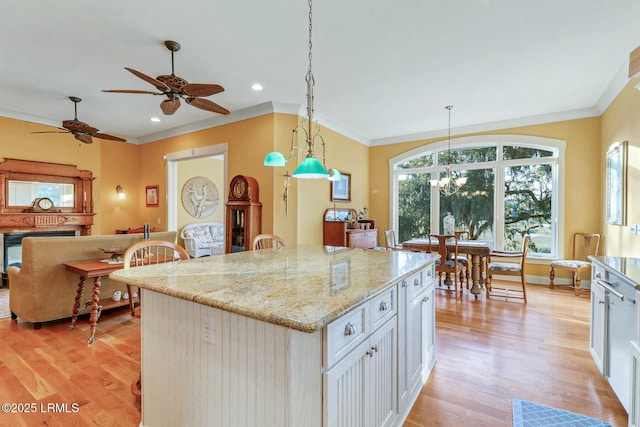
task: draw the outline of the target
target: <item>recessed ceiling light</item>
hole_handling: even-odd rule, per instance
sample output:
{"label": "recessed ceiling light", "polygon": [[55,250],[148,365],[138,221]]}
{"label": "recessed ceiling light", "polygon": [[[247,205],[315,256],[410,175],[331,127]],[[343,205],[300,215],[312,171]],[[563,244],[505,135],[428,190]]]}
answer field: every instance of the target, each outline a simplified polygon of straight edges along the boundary
{"label": "recessed ceiling light", "polygon": [[263,90],[263,86],[259,83],[255,83],[250,87],[255,91],[261,91]]}
{"label": "recessed ceiling light", "polygon": [[151,117],[150,121],[155,122],[159,122],[161,121],[159,117]]}

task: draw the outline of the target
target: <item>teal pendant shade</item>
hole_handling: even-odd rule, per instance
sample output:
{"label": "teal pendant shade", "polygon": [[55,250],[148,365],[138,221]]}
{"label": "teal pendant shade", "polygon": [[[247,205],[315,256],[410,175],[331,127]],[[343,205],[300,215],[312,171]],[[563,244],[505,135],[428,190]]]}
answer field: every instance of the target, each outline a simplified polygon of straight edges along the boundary
{"label": "teal pendant shade", "polygon": [[280,166],[285,166],[286,164],[286,159],[284,155],[279,152],[270,152],[265,156],[264,163],[265,166],[271,166],[275,167]]}
{"label": "teal pendant shade", "polygon": [[321,163],[319,160],[311,156],[307,156],[304,160],[293,173],[292,176],[296,178],[310,179],[325,178],[329,177],[329,173]]}
{"label": "teal pendant shade", "polygon": [[341,172],[336,169],[330,169],[329,172],[330,176],[329,174],[328,180],[333,182],[340,181],[341,179]]}

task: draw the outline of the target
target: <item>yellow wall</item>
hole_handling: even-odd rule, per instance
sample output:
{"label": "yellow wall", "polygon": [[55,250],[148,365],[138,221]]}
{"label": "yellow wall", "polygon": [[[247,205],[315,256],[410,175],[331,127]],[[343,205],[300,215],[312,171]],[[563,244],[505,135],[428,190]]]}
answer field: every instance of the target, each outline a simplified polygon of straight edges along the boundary
{"label": "yellow wall", "polygon": [[[100,158],[101,171],[105,171],[101,180],[101,192],[94,191],[94,199],[99,199],[102,207],[100,213],[102,234],[113,234],[117,230],[126,230],[130,228],[137,228],[142,226],[142,221],[139,221],[140,209],[145,202],[144,192],[140,192],[140,180],[139,169],[140,159],[138,146],[127,143],[112,141],[105,141],[101,143]],[[127,199],[119,199],[115,188],[118,184],[122,187]]]}
{"label": "yellow wall", "polygon": [[[640,257],[640,235],[631,235],[631,224],[640,224],[640,169],[640,91],[635,89],[635,85],[639,83],[640,79],[632,79],[605,112],[602,117],[602,142],[598,153],[600,161],[601,172],[599,177],[600,197],[598,205],[601,211],[601,226],[606,239],[606,254],[614,256]],[[627,177],[627,220],[624,226],[606,224],[605,199],[606,167],[606,153],[611,143],[628,140]]]}
{"label": "yellow wall", "polygon": [[[600,118],[590,118],[578,120],[565,121],[532,126],[504,129],[483,133],[487,134],[512,134],[536,136],[566,140],[565,199],[565,215],[564,219],[565,229],[560,232],[564,237],[565,257],[571,257],[571,239],[573,233],[581,231],[599,232],[601,228],[601,211],[593,206],[601,206],[602,200],[600,193],[601,168],[602,166],[600,148]],[[376,219],[376,226],[381,231],[378,235],[379,242],[384,243],[383,231],[390,228],[389,212],[389,159],[414,148],[441,140],[442,139],[430,139],[390,145],[372,147],[370,151],[370,170],[377,172],[370,175],[371,205],[370,216]],[[530,265],[527,274],[542,276],[548,276],[548,266]],[[469,135],[451,135],[456,137]],[[561,272],[558,276],[563,277]]]}

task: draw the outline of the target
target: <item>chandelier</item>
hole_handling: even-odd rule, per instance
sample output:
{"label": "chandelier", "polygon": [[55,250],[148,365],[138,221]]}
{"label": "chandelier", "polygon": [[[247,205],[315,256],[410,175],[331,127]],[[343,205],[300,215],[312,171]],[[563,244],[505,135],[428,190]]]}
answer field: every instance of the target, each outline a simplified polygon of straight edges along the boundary
{"label": "chandelier", "polygon": [[[295,151],[306,152],[304,159],[296,169],[291,176],[297,178],[305,178],[309,179],[318,178],[327,178],[331,181],[338,181],[342,178],[339,171],[335,169],[328,170],[326,166],[326,145],[324,140],[320,134],[320,129],[316,121],[317,132],[312,135],[313,112],[314,114],[313,99],[313,87],[315,83],[312,71],[312,0],[309,0],[309,22],[308,45],[309,50],[308,57],[308,70],[305,78],[307,85],[307,129],[302,124],[293,129],[290,152],[286,158],[281,152],[271,152],[266,155],[264,161],[264,166],[285,166],[290,159],[295,158]],[[316,153],[316,144],[321,147],[322,161],[318,160]]]}
{"label": "chandelier", "polygon": [[445,176],[439,179],[430,180],[431,187],[439,187],[440,191],[446,196],[450,196],[457,192],[460,188],[466,184],[467,178],[465,177],[461,177],[455,178],[452,173],[451,168],[452,151],[451,150],[451,113],[452,105],[449,105],[444,108],[448,110],[449,119],[448,130],[448,146],[447,163],[445,169]]}

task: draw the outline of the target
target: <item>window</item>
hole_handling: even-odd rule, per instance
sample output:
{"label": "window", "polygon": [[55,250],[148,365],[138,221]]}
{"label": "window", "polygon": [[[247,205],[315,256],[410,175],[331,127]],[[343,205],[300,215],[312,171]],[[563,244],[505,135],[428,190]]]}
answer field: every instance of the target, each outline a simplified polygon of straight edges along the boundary
{"label": "window", "polygon": [[[532,235],[528,254],[533,257],[554,257],[562,251],[562,240],[557,236],[562,216],[563,172],[565,142],[546,138],[511,135],[488,135],[451,139],[451,153],[447,148],[447,141],[422,146],[391,159],[391,197],[392,227],[396,230],[400,242],[415,238],[423,238],[436,233],[444,233],[444,217],[454,216],[454,230],[467,230],[472,239],[493,240],[497,250],[518,250],[521,246],[523,233]],[[429,182],[443,177],[447,166],[454,177],[466,177],[466,183],[451,195],[444,194],[438,186],[431,186]]]}

